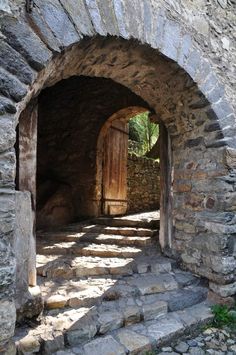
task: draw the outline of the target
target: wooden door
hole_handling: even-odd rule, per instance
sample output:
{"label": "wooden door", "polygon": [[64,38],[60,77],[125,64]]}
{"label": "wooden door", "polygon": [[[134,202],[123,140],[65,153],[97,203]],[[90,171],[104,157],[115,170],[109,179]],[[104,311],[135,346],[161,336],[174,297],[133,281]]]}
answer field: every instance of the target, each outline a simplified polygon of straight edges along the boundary
{"label": "wooden door", "polygon": [[103,200],[103,214],[108,215],[122,215],[126,213],[127,209],[127,167],[128,145],[128,123],[120,120],[114,120],[108,130],[104,139],[103,160],[103,186],[102,190]]}

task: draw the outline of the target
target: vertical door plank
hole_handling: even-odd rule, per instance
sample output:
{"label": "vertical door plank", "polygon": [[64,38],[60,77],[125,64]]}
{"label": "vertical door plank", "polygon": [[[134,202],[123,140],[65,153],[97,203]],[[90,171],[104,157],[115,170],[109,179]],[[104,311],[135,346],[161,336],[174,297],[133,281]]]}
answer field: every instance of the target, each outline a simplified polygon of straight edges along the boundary
{"label": "vertical door plank", "polygon": [[103,213],[107,215],[120,215],[126,213],[127,209],[127,167],[128,145],[128,125],[125,121],[117,120],[112,123],[108,130],[104,140],[103,176]]}

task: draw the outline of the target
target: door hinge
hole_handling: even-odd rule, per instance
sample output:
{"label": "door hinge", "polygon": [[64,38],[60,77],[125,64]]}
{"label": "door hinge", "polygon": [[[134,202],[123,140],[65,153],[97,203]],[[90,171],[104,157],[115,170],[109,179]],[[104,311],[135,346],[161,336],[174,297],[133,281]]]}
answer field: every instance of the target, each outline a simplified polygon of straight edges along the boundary
{"label": "door hinge", "polygon": [[32,11],[34,3],[34,0],[26,0],[26,11],[29,13]]}

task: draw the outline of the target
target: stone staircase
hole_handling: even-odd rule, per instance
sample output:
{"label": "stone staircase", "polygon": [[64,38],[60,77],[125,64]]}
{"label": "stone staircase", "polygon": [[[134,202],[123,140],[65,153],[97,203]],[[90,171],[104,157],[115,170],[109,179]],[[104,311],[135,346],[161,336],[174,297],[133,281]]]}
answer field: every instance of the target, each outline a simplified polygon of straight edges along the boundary
{"label": "stone staircase", "polygon": [[207,321],[212,317],[207,300],[207,288],[203,286],[201,280],[190,273],[181,271],[173,260],[162,256],[158,244],[158,234],[159,220],[157,211],[151,213],[128,216],[120,218],[100,218],[90,223],[81,223],[70,225],[57,231],[38,233],[37,260],[38,281],[44,301],[44,311],[39,322],[33,322],[17,329],[15,338],[18,354],[79,354],[84,355],[143,354],[178,336],[190,331],[192,327]]}

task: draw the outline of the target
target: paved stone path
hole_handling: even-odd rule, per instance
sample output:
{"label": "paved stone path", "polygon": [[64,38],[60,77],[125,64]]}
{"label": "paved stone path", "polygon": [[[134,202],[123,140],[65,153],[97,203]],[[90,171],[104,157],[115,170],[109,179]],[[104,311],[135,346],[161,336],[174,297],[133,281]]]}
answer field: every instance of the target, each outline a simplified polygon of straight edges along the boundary
{"label": "paved stone path", "polygon": [[71,225],[56,231],[38,233],[38,258],[37,263],[38,281],[44,302],[44,311],[39,324],[18,328],[15,338],[18,350],[20,354],[74,354],[92,355],[143,354],[189,331],[193,325],[203,324],[213,317],[206,299],[208,290],[199,278],[178,268],[174,260],[162,256],[158,244],[158,236],[159,214],[155,212],[151,213],[117,218],[101,218],[92,223],[80,223]]}

